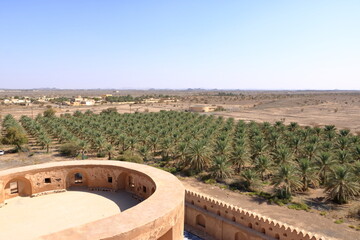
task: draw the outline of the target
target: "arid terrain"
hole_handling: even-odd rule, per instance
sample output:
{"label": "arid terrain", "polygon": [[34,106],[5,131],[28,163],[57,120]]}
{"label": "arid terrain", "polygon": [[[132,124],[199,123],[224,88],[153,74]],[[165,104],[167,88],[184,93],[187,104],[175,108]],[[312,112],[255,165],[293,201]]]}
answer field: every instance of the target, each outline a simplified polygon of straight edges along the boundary
{"label": "arid terrain", "polygon": [[[94,96],[109,93],[116,95],[125,95],[129,94],[136,95],[166,94],[177,98],[177,102],[171,103],[121,104],[106,104],[91,106],[64,106],[52,105],[56,111],[56,115],[68,113],[73,113],[78,110],[85,112],[87,109],[99,114],[104,109],[116,107],[117,111],[121,113],[148,112],[157,112],[162,110],[187,111],[192,105],[212,105],[221,106],[226,110],[213,112],[203,113],[226,117],[231,117],[237,120],[264,122],[272,122],[281,121],[285,123],[296,122],[303,126],[316,126],[335,125],[337,129],[349,129],[355,135],[360,135],[360,92],[352,91],[301,91],[297,92],[277,91],[268,92],[254,91],[204,91],[198,90],[186,91],[156,90],[146,91],[134,90],[113,92],[104,90],[78,91],[51,91],[47,90],[32,92],[0,92],[0,97],[23,94],[27,96],[34,95],[74,96],[78,95],[87,96]],[[186,187],[220,199],[235,205],[255,211],[283,222],[287,222],[300,228],[320,233],[326,236],[341,239],[360,239],[360,233],[348,226],[360,226],[360,220],[347,217],[350,210],[360,204],[358,200],[342,206],[331,205],[332,209],[325,209],[323,204],[316,205],[315,199],[325,198],[322,189],[317,189],[306,194],[298,196],[295,200],[308,202],[312,209],[308,212],[294,210],[268,203],[264,200],[231,191],[214,186],[209,187],[195,179],[180,177]],[[37,164],[50,161],[61,161],[65,159],[58,153],[58,144],[53,143],[49,154],[34,145],[30,138],[31,153],[11,153],[0,156],[0,169],[5,169],[13,167],[31,164]],[[42,105],[20,106],[0,105],[0,115],[12,114],[17,120],[23,115],[34,117],[47,109],[47,104]],[[341,218],[345,222],[338,224],[333,223]],[[10,146],[0,146],[0,149],[9,150]],[[87,156],[91,158],[97,156]]]}
{"label": "arid terrain", "polygon": [[[301,125],[319,126],[330,125],[334,125],[339,129],[350,129],[353,133],[360,132],[360,121],[359,117],[360,107],[360,92],[356,91],[297,91],[293,92],[283,91],[206,91],[194,90],[190,91],[154,90],[147,91],[143,90],[113,91],[115,90],[85,90],[41,91],[33,91],[17,92],[13,91],[9,92],[0,92],[0,97],[15,95],[38,96],[75,96],[79,95],[84,96],[96,96],[107,93],[111,93],[115,96],[128,94],[136,96],[159,94],[174,96],[179,100],[174,103],[118,104],[105,104],[97,106],[56,106],[57,115],[74,112],[78,110],[82,111],[91,110],[96,113],[100,112],[104,109],[111,107],[116,107],[119,112],[124,113],[149,111],[150,112],[156,112],[162,110],[168,110],[183,111],[188,110],[190,106],[197,105],[215,105],[224,107],[226,111],[206,113],[250,121],[269,122],[283,121],[286,123],[297,122]],[[46,104],[41,105],[21,106],[12,106],[0,105],[0,115],[11,114],[18,118],[22,115],[35,116],[46,109]]]}

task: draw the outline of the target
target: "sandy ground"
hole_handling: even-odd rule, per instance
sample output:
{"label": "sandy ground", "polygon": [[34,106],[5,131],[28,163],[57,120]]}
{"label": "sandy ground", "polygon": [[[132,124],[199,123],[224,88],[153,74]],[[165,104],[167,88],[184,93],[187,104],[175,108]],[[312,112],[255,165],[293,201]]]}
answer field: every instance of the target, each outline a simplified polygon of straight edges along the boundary
{"label": "sandy ground", "polygon": [[0,235],[0,240],[17,240],[34,239],[40,236],[83,224],[114,215],[131,207],[139,203],[131,197],[131,194],[124,191],[115,193],[111,192],[89,192],[82,189],[77,189],[61,193],[51,194],[33,198],[25,197],[17,197],[6,201],[6,205],[0,209],[0,224],[1,228]]}
{"label": "sandy ground", "polygon": [[315,213],[295,210],[275,205],[271,205],[266,202],[266,200],[248,196],[220,188],[216,186],[202,183],[192,178],[180,178],[185,188],[194,191],[199,192],[204,194],[231,204],[263,215],[284,223],[315,233],[319,234],[329,239],[360,240],[360,233],[351,229],[345,224],[335,224],[334,220],[328,219]]}
{"label": "sandy ground", "polygon": [[[230,97],[200,96],[195,95],[189,96],[184,93],[179,92],[180,98],[178,102],[172,103],[158,103],[136,104],[109,104],[94,106],[75,106],[77,107],[64,106],[58,107],[54,105],[58,115],[66,113],[72,113],[78,110],[85,112],[87,109],[99,114],[103,109],[116,106],[118,113],[148,112],[157,112],[161,110],[168,110],[183,111],[188,110],[190,106],[199,104],[206,105],[211,105],[222,106],[227,110],[222,112],[206,113],[227,117],[249,121],[253,120],[259,122],[267,121],[273,123],[276,121],[283,121],[287,124],[291,122],[297,122],[301,125],[319,126],[330,125],[335,125],[338,129],[342,129],[346,128],[351,130],[355,133],[360,133],[360,92],[334,92],[324,93],[320,92],[301,94],[294,92],[289,93],[281,92],[276,94],[272,93],[257,93],[247,92],[246,97],[242,98],[238,96]],[[46,110],[46,104],[43,106],[36,105],[30,106],[10,106],[0,105],[0,115],[12,114],[17,118],[24,114],[34,118],[38,114]]]}

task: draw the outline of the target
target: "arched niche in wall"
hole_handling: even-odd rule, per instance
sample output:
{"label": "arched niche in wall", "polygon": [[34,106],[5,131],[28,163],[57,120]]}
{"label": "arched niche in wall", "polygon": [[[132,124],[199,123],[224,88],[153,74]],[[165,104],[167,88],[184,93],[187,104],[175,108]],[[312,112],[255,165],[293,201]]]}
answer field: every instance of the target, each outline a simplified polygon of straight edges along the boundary
{"label": "arched niche in wall", "polygon": [[88,186],[89,184],[89,178],[87,173],[86,170],[82,169],[77,169],[70,171],[67,175],[66,180],[66,184],[67,188],[75,186]]}
{"label": "arched niche in wall", "polygon": [[123,190],[127,188],[125,187],[129,184],[127,184],[128,174],[126,172],[122,172],[122,174],[121,172],[117,179],[117,189],[119,190]]}
{"label": "arched niche in wall", "polygon": [[206,220],[204,216],[202,214],[198,214],[196,217],[196,225],[197,225],[201,227],[206,228]]}
{"label": "arched niche in wall", "polygon": [[237,232],[235,235],[235,240],[243,240],[248,239],[248,237],[245,233],[241,232]]}
{"label": "arched niche in wall", "polygon": [[6,193],[11,196],[11,195],[18,196],[30,196],[32,193],[32,189],[31,182],[27,179],[23,177],[16,177],[7,182],[7,183],[5,186],[5,193]]}

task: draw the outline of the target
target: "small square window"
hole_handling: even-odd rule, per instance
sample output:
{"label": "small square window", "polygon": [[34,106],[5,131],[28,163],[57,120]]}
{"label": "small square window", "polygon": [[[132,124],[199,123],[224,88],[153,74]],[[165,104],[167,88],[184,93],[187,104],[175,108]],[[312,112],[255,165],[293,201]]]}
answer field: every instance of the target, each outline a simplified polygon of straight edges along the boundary
{"label": "small square window", "polygon": [[45,178],[44,181],[46,183],[51,183],[51,178]]}
{"label": "small square window", "polygon": [[146,193],[147,191],[147,190],[146,186],[143,186],[143,192]]}
{"label": "small square window", "polygon": [[112,183],[112,177],[108,177],[108,183]]}

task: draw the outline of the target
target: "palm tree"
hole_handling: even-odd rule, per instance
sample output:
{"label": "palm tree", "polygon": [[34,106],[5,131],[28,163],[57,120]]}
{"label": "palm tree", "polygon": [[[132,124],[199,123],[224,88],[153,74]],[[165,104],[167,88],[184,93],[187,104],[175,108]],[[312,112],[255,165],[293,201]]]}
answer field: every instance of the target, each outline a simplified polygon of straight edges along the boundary
{"label": "palm tree", "polygon": [[257,157],[255,161],[255,168],[258,173],[260,173],[261,177],[262,182],[263,181],[265,180],[265,176],[271,171],[272,165],[271,161],[270,161],[269,157],[262,155],[258,157]]}
{"label": "palm tree", "polygon": [[341,138],[340,136],[337,140],[337,144],[340,150],[343,150],[347,149],[348,146],[350,141],[349,140],[349,139],[343,136]]}
{"label": "palm tree", "polygon": [[340,150],[336,152],[336,158],[340,164],[347,164],[349,162],[350,154],[349,156],[348,151],[344,150]]}
{"label": "palm tree", "polygon": [[353,173],[355,177],[355,181],[357,181],[360,185],[360,161],[358,161],[354,163],[353,168]]}
{"label": "palm tree", "polygon": [[251,157],[252,159],[256,159],[257,156],[264,154],[268,146],[262,137],[256,137],[253,142],[251,146]]}
{"label": "palm tree", "polygon": [[341,129],[339,132],[340,136],[345,137],[349,135],[350,131],[349,129]]}
{"label": "palm tree", "polygon": [[119,134],[118,140],[118,144],[120,147],[120,152],[124,153],[129,147],[128,138],[125,134],[121,134],[120,136]]}
{"label": "palm tree", "polygon": [[326,125],[324,128],[324,133],[327,139],[330,141],[336,136],[336,127],[333,125]]}
{"label": "palm tree", "polygon": [[273,155],[276,162],[277,163],[281,165],[290,163],[292,160],[293,156],[291,151],[284,145],[279,145],[277,149],[275,149],[275,151]]}
{"label": "palm tree", "polygon": [[176,153],[174,154],[176,159],[176,165],[180,168],[182,169],[183,168],[186,166],[186,158],[188,154],[188,144],[189,143],[181,141],[183,142],[179,142],[179,144],[175,147],[175,151]]}
{"label": "palm tree", "polygon": [[301,189],[302,185],[300,178],[299,178],[297,169],[292,165],[281,165],[276,175],[275,174],[272,180],[273,181],[273,185],[283,191],[284,195],[283,197],[288,198],[290,198],[293,192],[297,190]]}
{"label": "palm tree", "polygon": [[194,171],[199,172],[205,169],[209,166],[210,160],[211,151],[205,143],[205,142],[197,140],[197,141],[192,142],[189,148],[189,160],[190,166]]}
{"label": "palm tree", "polygon": [[104,149],[105,152],[108,156],[108,160],[111,160],[113,155],[115,151],[115,150],[111,144],[107,144]]}
{"label": "palm tree", "polygon": [[334,201],[340,204],[347,203],[349,200],[354,198],[360,194],[360,184],[354,180],[355,177],[348,167],[344,166],[339,166],[330,174],[328,184],[327,182],[325,191],[327,192],[329,198]]}
{"label": "palm tree", "polygon": [[297,122],[291,122],[288,127],[288,130],[293,132],[294,131],[299,128],[299,126]]}
{"label": "palm tree", "polygon": [[41,145],[46,148],[46,152],[49,153],[50,143],[51,145],[51,139],[49,137],[45,136],[44,136],[39,140],[41,141]]}
{"label": "palm tree", "polygon": [[248,169],[245,170],[241,172],[241,176],[244,181],[245,186],[247,190],[251,191],[255,191],[259,186],[260,185],[258,175],[254,170],[248,168]]}
{"label": "palm tree", "polygon": [[353,156],[355,160],[360,161],[360,145],[356,145],[353,151]]}
{"label": "palm tree", "polygon": [[227,156],[229,151],[229,145],[227,140],[219,140],[215,142],[215,150],[216,154]]}
{"label": "palm tree", "polygon": [[235,168],[235,172],[238,173],[241,171],[241,170],[245,165],[247,161],[247,154],[246,150],[244,146],[236,146],[234,150],[232,152],[230,156],[230,160]]}
{"label": "palm tree", "polygon": [[317,145],[315,144],[307,144],[304,148],[304,153],[307,158],[311,160],[312,160],[316,153],[318,149],[317,150]]}
{"label": "palm tree", "polygon": [[230,177],[232,173],[231,165],[229,161],[227,160],[225,156],[215,156],[215,157],[213,160],[211,169],[210,169],[212,177],[218,180],[224,179]]}
{"label": "palm tree", "polygon": [[317,174],[316,173],[316,168],[312,165],[310,160],[307,158],[303,158],[298,161],[298,167],[300,174],[303,187],[302,190],[307,192],[309,184],[311,184],[316,187],[317,186],[318,186],[319,179]]}
{"label": "palm tree", "polygon": [[317,163],[319,170],[319,174],[322,184],[326,184],[327,182],[328,175],[332,170],[333,166],[336,164],[335,160],[333,160],[329,152],[321,152],[318,157],[317,159]]}
{"label": "palm tree", "polygon": [[300,137],[296,135],[291,137],[290,136],[289,143],[290,147],[293,149],[293,153],[296,155],[298,154],[302,141]]}
{"label": "palm tree", "polygon": [[79,149],[80,147],[80,151],[82,158],[83,161],[85,159],[85,155],[88,150],[89,146],[87,142],[85,141],[81,141],[78,143]]}

